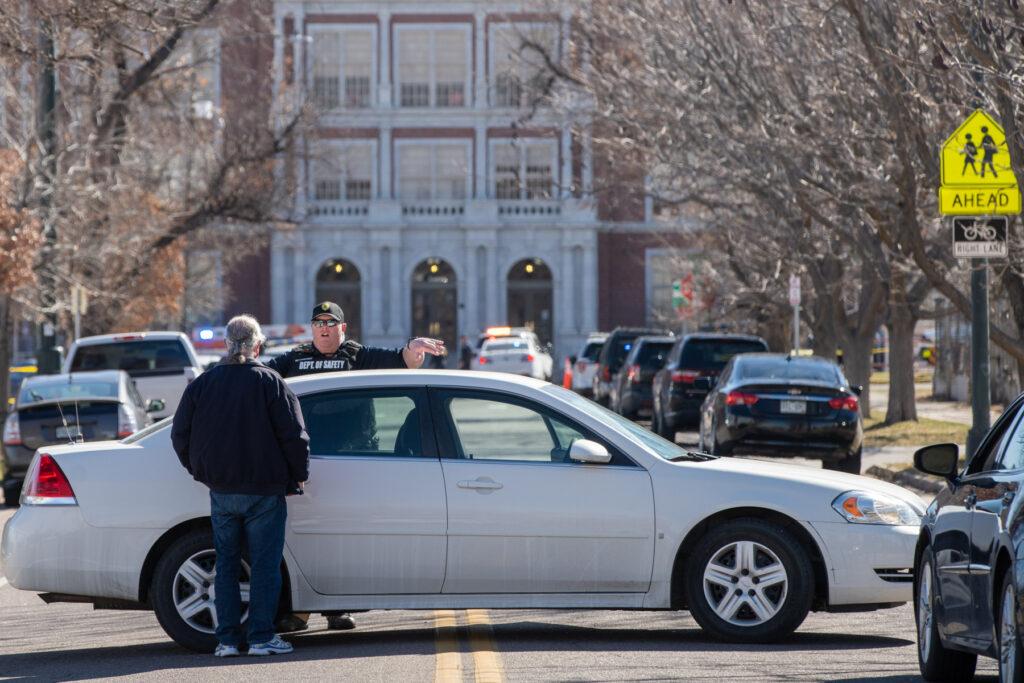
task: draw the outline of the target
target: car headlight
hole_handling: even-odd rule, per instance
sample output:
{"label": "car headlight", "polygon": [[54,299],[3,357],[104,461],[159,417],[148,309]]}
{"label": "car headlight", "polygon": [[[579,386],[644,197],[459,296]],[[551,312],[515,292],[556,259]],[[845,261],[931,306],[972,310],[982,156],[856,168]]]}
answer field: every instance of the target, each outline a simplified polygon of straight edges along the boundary
{"label": "car headlight", "polygon": [[898,498],[884,494],[859,491],[848,491],[836,497],[832,503],[832,508],[848,522],[860,524],[895,525],[919,526],[923,510],[917,509],[909,503]]}

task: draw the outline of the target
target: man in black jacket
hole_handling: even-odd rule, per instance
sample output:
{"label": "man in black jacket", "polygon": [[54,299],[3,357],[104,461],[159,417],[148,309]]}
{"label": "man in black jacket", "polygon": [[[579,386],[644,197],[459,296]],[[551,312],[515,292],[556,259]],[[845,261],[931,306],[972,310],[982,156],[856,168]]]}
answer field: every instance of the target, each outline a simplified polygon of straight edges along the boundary
{"label": "man in black jacket", "polygon": [[[445,356],[444,341],[427,338],[413,338],[401,349],[365,347],[354,341],[345,339],[346,325],[342,308],[334,302],[326,301],[316,305],[312,312],[313,340],[267,362],[266,366],[275,370],[284,378],[327,372],[354,370],[419,368],[423,363],[425,355]],[[309,613],[296,613],[282,618],[278,623],[279,630],[287,632],[307,629]],[[350,614],[327,614],[328,629],[345,630],[355,628],[355,623]]]}
{"label": "man in black jacket", "polygon": [[279,374],[255,361],[264,340],[258,322],[250,316],[237,316],[226,327],[227,358],[188,384],[173,419],[172,442],[180,461],[194,478],[209,487],[216,562],[214,587],[218,645],[215,656],[238,656],[242,638],[239,578],[243,540],[247,541],[251,568],[249,604],[248,639],[250,655],[285,654],[293,647],[274,632],[274,620],[280,597],[282,560],[287,510],[284,496],[301,490],[308,476],[309,441],[298,400]]}

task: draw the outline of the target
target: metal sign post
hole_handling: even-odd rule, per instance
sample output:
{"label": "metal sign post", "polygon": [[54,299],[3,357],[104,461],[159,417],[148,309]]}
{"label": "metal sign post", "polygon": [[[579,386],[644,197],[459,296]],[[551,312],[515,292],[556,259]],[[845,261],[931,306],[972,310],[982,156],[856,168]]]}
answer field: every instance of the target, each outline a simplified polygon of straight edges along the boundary
{"label": "metal sign post", "polygon": [[789,284],[789,301],[793,309],[793,330],[792,328],[793,339],[792,346],[794,355],[799,354],[800,350],[800,317],[801,295],[801,279],[797,274],[791,274]]}

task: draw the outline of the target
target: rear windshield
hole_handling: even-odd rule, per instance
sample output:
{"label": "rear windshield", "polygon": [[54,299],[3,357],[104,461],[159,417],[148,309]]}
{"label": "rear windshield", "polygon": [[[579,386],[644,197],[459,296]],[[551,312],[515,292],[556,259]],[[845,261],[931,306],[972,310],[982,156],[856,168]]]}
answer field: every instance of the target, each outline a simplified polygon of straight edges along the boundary
{"label": "rear windshield", "polygon": [[836,383],[842,383],[842,378],[837,366],[826,361],[790,360],[771,358],[746,358],[741,362],[737,362],[734,377],[743,380],[799,380]]}
{"label": "rear windshield", "polygon": [[484,352],[490,352],[519,351],[524,351],[528,350],[529,346],[528,342],[524,340],[520,341],[498,342],[491,342],[486,344],[483,349]]}
{"label": "rear windshield", "polygon": [[613,345],[609,350],[606,363],[609,368],[616,370],[621,367],[626,357],[633,348],[635,340],[637,336],[619,337],[613,341]]}
{"label": "rear windshield", "polygon": [[644,368],[661,368],[665,363],[667,357],[673,345],[673,341],[664,343],[644,343],[637,353],[636,363]]}
{"label": "rear windshield", "polygon": [[169,340],[157,340],[122,342],[82,346],[77,349],[72,361],[71,370],[76,371],[119,369],[124,370],[135,376],[150,374],[160,374],[167,371],[181,370],[192,365],[185,349],[180,340]]}
{"label": "rear windshield", "polygon": [[579,359],[583,359],[591,361],[596,361],[605,342],[591,342],[586,345]]}
{"label": "rear windshield", "polygon": [[118,398],[118,384],[109,382],[86,382],[69,384],[65,383],[47,383],[42,385],[30,383],[22,387],[18,400],[20,406],[47,400],[64,399],[74,400],[87,397],[101,397]]}
{"label": "rear windshield", "polygon": [[733,356],[742,353],[761,352],[768,350],[762,342],[750,340],[718,339],[694,339],[685,343],[680,362],[680,367],[707,370],[721,370]]}

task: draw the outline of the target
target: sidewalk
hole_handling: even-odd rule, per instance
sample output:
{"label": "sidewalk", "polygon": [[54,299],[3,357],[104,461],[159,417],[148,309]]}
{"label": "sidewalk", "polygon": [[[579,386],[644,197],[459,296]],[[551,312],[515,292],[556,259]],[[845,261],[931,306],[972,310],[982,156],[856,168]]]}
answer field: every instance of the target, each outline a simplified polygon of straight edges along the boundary
{"label": "sidewalk", "polygon": [[[917,406],[918,417],[970,425],[972,424],[971,405],[952,401],[934,401],[929,398],[932,388],[931,383],[920,383],[915,385],[915,391],[918,397]],[[872,413],[883,418],[888,405],[888,385],[882,384],[872,384],[871,388],[870,397]],[[1003,405],[992,408],[990,422],[994,422],[997,417],[1002,413]]]}

